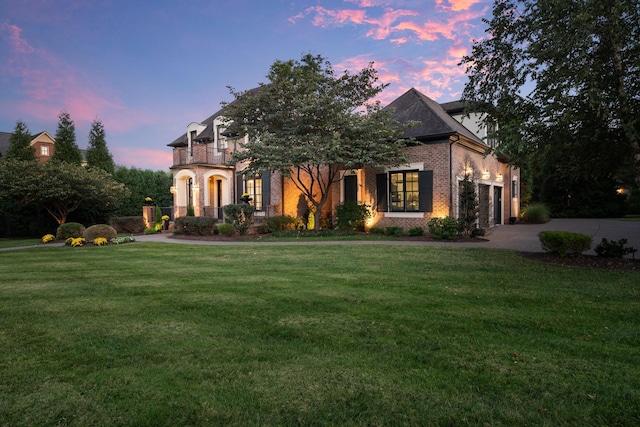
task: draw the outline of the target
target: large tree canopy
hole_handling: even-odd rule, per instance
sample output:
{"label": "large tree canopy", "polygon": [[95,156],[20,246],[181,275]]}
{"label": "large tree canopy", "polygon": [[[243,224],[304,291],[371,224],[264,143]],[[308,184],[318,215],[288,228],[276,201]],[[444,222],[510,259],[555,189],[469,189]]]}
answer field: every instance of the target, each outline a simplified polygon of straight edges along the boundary
{"label": "large tree canopy", "polygon": [[42,205],[59,224],[66,222],[68,215],[77,209],[80,205],[87,206],[93,205],[101,208],[118,204],[123,198],[127,197],[129,192],[123,184],[117,182],[105,171],[95,168],[89,168],[65,162],[52,161],[42,164],[30,161],[5,160],[0,163],[0,201],[17,202],[24,206],[29,205]]}
{"label": "large tree canopy", "polygon": [[[640,177],[640,78],[640,3],[636,0],[496,0],[485,39],[475,42],[471,55],[463,59],[469,78],[463,96],[474,110],[486,112],[485,120],[500,124],[496,135],[502,142],[501,149],[509,153],[516,164],[529,161],[539,175],[537,185],[542,193],[560,197],[559,193],[571,193],[597,180],[629,184]],[[607,191],[613,191],[613,185],[609,185]]]}
{"label": "large tree canopy", "polygon": [[399,138],[403,129],[379,103],[370,101],[387,86],[378,83],[378,74],[371,64],[356,74],[345,73],[337,77],[330,63],[324,57],[307,54],[298,61],[275,61],[267,75],[268,82],[253,90],[245,92],[230,91],[237,98],[232,104],[226,104],[225,115],[229,122],[229,131],[241,135],[248,135],[248,141],[234,155],[234,161],[247,163],[246,173],[259,173],[266,170],[283,172],[305,196],[314,211],[321,212],[333,183],[339,181],[341,169],[371,166],[397,165],[406,161],[402,151],[404,144]]}

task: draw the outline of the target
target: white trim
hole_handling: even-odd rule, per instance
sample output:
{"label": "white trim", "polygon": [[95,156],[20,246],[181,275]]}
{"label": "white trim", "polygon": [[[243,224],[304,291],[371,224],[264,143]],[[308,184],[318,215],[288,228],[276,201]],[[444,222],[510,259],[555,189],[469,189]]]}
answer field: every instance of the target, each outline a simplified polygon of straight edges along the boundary
{"label": "white trim", "polygon": [[384,214],[384,217],[389,218],[424,218],[424,214],[427,212],[380,212]]}

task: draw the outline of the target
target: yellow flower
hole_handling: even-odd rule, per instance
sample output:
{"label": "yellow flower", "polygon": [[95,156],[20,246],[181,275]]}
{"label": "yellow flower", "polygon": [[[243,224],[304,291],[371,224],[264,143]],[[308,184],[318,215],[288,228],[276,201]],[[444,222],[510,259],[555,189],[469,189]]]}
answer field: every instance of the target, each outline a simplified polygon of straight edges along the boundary
{"label": "yellow flower", "polygon": [[99,246],[107,245],[108,242],[106,238],[102,237],[98,237],[93,240],[94,245]]}
{"label": "yellow flower", "polygon": [[147,202],[151,202],[152,200],[152,198],[150,197],[146,197],[145,200]]}
{"label": "yellow flower", "polygon": [[42,237],[42,243],[47,243],[55,240],[55,236],[51,234],[47,234]]}
{"label": "yellow flower", "polygon": [[164,221],[166,221],[170,219],[171,218],[167,215],[164,215],[160,218]]}
{"label": "yellow flower", "polygon": [[76,238],[70,238],[65,241],[73,247],[78,247],[83,246],[84,243],[86,243],[86,241],[84,238],[80,237]]}

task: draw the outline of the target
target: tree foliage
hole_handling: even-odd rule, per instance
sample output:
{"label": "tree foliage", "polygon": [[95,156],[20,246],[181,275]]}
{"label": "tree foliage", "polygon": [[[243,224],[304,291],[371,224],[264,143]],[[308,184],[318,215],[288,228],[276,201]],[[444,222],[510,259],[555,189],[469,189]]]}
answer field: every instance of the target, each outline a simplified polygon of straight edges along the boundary
{"label": "tree foliage", "polygon": [[608,182],[606,192],[610,192],[621,183],[631,183],[640,177],[640,150],[638,145],[640,129],[640,4],[637,0],[495,0],[492,18],[488,21],[487,38],[474,43],[471,55],[464,58],[469,79],[463,94],[473,110],[486,112],[485,121],[497,122],[499,126],[496,136],[502,143],[501,150],[508,152],[514,163],[535,168],[537,195],[563,201],[561,205],[591,182]]}
{"label": "tree foliage", "polygon": [[105,132],[103,124],[100,120],[96,119],[92,122],[92,126],[89,135],[89,142],[86,154],[86,159],[88,166],[99,168],[113,175],[115,169],[115,165],[112,157],[107,147],[105,136]]}
{"label": "tree foliage", "polygon": [[9,140],[9,146],[5,156],[6,159],[25,160],[30,160],[34,161],[37,160],[34,149],[30,145],[32,138],[26,124],[22,121],[18,121]]}
{"label": "tree foliage", "polygon": [[355,74],[345,73],[337,77],[328,59],[308,54],[297,61],[275,61],[267,75],[268,82],[253,90],[245,92],[230,91],[237,98],[232,104],[225,104],[225,115],[229,120],[229,131],[248,136],[247,140],[234,155],[234,161],[247,163],[246,173],[253,174],[267,170],[280,172],[291,180],[307,199],[312,210],[319,213],[327,200],[331,185],[340,180],[340,169],[401,164],[406,160],[402,152],[405,143],[398,138],[403,129],[392,117],[391,112],[381,108],[380,104],[370,101],[387,86],[378,83],[378,75],[372,64]]}
{"label": "tree foliage", "polygon": [[82,157],[81,152],[76,142],[75,130],[75,126],[68,112],[62,111],[58,117],[59,120],[55,138],[55,146],[52,160],[57,161],[65,162],[77,165],[82,165]]}
{"label": "tree foliage", "polygon": [[110,175],[101,169],[89,168],[65,162],[52,161],[42,164],[30,161],[7,160],[0,162],[0,201],[17,202],[22,205],[41,205],[60,224],[65,223],[70,213],[74,212],[80,206],[94,206],[98,209],[109,206],[115,207],[119,201],[128,195],[128,191],[124,185],[115,181]]}
{"label": "tree foliage", "polygon": [[173,196],[170,191],[173,181],[172,173],[161,171],[155,171],[119,166],[114,171],[113,178],[124,185],[129,189],[130,193],[127,197],[122,200],[116,213],[117,216],[138,216],[142,214],[142,207],[147,197],[150,197],[155,205],[162,207],[173,206]]}

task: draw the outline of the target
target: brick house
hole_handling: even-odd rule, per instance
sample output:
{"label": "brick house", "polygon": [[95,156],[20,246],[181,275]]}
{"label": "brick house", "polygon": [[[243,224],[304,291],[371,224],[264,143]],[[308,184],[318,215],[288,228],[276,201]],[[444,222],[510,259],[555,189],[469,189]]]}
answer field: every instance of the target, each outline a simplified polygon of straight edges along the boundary
{"label": "brick house", "polygon": [[[36,157],[40,163],[44,163],[50,159],[54,151],[55,140],[48,132],[44,131],[32,136],[30,145],[34,150]],[[9,141],[12,133],[0,132],[0,158],[5,156],[6,153],[9,148]]]}
{"label": "brick house", "polygon": [[[460,183],[466,174],[472,173],[476,182],[480,210],[479,226],[490,227],[505,223],[519,214],[519,170],[509,166],[504,156],[484,155],[492,141],[483,142],[490,131],[477,126],[477,117],[463,117],[464,106],[460,101],[440,105],[415,89],[411,89],[387,106],[394,109],[396,119],[401,122],[420,121],[419,125],[406,130],[404,136],[415,140],[405,148],[410,161],[406,166],[384,169],[366,168],[343,171],[341,180],[332,189],[324,216],[331,216],[337,204],[351,199],[372,206],[373,216],[368,226],[400,226],[406,229],[417,226],[425,228],[430,217],[458,216],[458,200]],[[240,149],[245,138],[226,134],[222,118],[224,111],[220,110],[203,121],[189,124],[186,132],[168,145],[173,148],[173,165],[174,183],[171,190],[174,196],[174,217],[185,215],[189,206],[193,208],[195,215],[222,218],[222,206],[231,203],[238,203],[241,195],[246,192],[251,195],[257,216],[284,215],[303,217],[307,208],[307,203],[292,183],[273,171],[250,177],[242,177],[243,165],[228,162],[234,150]]]}

